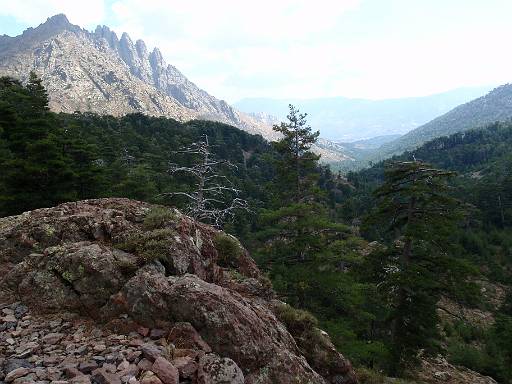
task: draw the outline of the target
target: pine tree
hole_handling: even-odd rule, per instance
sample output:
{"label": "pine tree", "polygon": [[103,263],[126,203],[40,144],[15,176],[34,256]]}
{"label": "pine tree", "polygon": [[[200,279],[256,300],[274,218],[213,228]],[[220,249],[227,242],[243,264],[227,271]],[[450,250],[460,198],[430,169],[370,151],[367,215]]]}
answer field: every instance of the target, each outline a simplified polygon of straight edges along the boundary
{"label": "pine tree", "polygon": [[66,152],[62,132],[54,115],[49,111],[47,94],[39,79],[31,72],[29,83],[24,87],[18,82],[10,82],[4,79],[0,83],[0,99],[8,105],[2,107],[3,133],[7,148],[11,156],[3,161],[1,167],[4,171],[2,177],[4,185],[3,199],[0,203],[2,214],[13,214],[40,207],[51,206],[61,202],[75,199],[76,195],[72,186],[74,175],[71,169],[71,162]]}
{"label": "pine tree", "polygon": [[313,132],[306,120],[307,114],[302,114],[293,105],[289,105],[290,112],[287,117],[288,121],[280,124],[273,127],[274,131],[281,133],[284,136],[278,141],[273,143],[277,151],[281,156],[280,160],[276,162],[278,173],[281,183],[287,186],[287,190],[280,190],[280,194],[281,200],[285,199],[297,203],[303,202],[311,199],[317,193],[314,190],[316,180],[319,175],[317,171],[319,156],[311,152],[311,147],[316,141],[319,135],[319,131]]}
{"label": "pine tree", "polygon": [[437,337],[437,319],[436,305],[442,295],[461,295],[461,292],[472,292],[468,278],[473,271],[469,265],[450,254],[450,236],[455,230],[458,219],[462,218],[463,208],[461,202],[449,196],[447,180],[455,173],[434,168],[427,164],[417,161],[392,163],[386,170],[384,184],[375,192],[379,202],[378,208],[367,223],[377,225],[384,241],[388,244],[387,249],[375,253],[368,261],[368,269],[373,272],[373,280],[379,287],[384,299],[390,306],[389,320],[391,327],[391,351],[390,374],[400,375],[415,361],[420,349],[432,347]]}

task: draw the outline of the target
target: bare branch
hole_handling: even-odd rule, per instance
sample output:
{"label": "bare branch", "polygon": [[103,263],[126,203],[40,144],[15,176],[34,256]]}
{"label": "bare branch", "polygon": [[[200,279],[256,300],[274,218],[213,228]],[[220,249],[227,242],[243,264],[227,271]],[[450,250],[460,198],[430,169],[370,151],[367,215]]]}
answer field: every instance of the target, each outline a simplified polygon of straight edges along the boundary
{"label": "bare branch", "polygon": [[174,192],[164,193],[159,196],[166,196],[171,198],[181,196],[188,199],[189,203],[186,209],[186,213],[198,220],[208,222],[216,226],[221,227],[226,220],[232,219],[237,211],[242,210],[248,210],[248,205],[246,201],[238,197],[241,191],[233,186],[233,184],[226,175],[221,175],[219,169],[220,167],[232,169],[239,169],[236,165],[226,160],[217,160],[211,152],[207,136],[205,134],[202,141],[193,143],[187,147],[171,152],[173,154],[196,155],[197,160],[193,165],[189,167],[170,162],[167,171],[171,175],[177,173],[185,173],[193,176],[197,181],[195,190],[191,192]]}

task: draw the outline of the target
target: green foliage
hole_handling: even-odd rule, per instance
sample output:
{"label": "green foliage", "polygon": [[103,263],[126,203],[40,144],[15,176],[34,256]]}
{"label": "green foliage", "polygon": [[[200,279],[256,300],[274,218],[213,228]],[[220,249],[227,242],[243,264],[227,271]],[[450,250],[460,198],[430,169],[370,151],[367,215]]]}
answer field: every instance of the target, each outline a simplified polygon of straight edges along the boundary
{"label": "green foliage", "polygon": [[213,240],[216,249],[217,249],[219,258],[218,259],[218,265],[226,267],[237,267],[239,258],[243,255],[243,247],[236,238],[230,235],[223,232],[218,232],[215,236]]}
{"label": "green foliage", "polygon": [[[306,124],[306,116],[291,106],[288,121],[274,128],[284,136],[271,146],[262,139],[221,123],[196,121],[186,123],[134,114],[119,118],[89,114],[55,114],[48,111],[48,97],[37,76],[32,74],[27,85],[2,76],[0,83],[0,217],[71,200],[109,196],[127,197],[167,205],[163,193],[193,191],[195,180],[187,175],[169,174],[169,161],[188,167],[196,160],[175,152],[207,135],[216,158],[236,164],[236,172],[221,172],[251,205],[252,212],[241,214],[225,227],[243,241],[272,281],[277,294],[299,310],[286,306],[276,311],[296,339],[306,357],[310,346],[326,341],[316,326],[328,331],[335,345],[357,365],[375,369],[362,374],[361,382],[382,382],[376,371],[397,372],[421,347],[426,353],[440,351],[440,340],[446,343],[450,360],[491,375],[506,384],[512,377],[512,305],[509,301],[495,314],[496,322],[490,329],[478,329],[459,323],[445,327],[445,341],[437,331],[436,303],[441,293],[464,305],[480,305],[477,288],[467,276],[482,273],[490,280],[512,285],[512,123],[498,123],[482,129],[437,139],[414,151],[344,178],[321,166],[310,149],[318,135]],[[161,207],[148,212],[141,232],[126,234],[125,242],[116,246],[138,255],[140,264],[159,259],[169,274],[174,273],[172,246],[176,235],[174,210]],[[220,233],[214,238],[221,266],[234,267],[243,250],[236,238]],[[413,162],[385,174],[385,166],[395,161],[407,162],[413,157],[435,164],[425,169]],[[459,215],[457,198],[472,205],[468,215]],[[118,260],[128,273],[136,267],[132,260]],[[365,220],[366,226],[359,228],[360,221],[378,206],[373,220]],[[440,180],[458,170],[459,174],[446,183]],[[181,209],[187,202],[176,199],[172,203]],[[367,242],[377,240],[382,246],[370,247]],[[232,271],[232,278],[243,279]],[[379,188],[377,200],[372,192]],[[422,172],[429,177],[415,177]],[[404,264],[404,250],[409,257]],[[74,277],[65,273],[65,280]]]}
{"label": "green foliage", "polygon": [[163,228],[170,222],[174,224],[177,218],[177,214],[171,209],[166,207],[157,207],[153,208],[149,211],[144,219],[143,225],[146,230],[152,230],[156,229]]}
{"label": "green foliage", "polygon": [[[271,192],[264,187],[274,176],[274,170],[268,159],[277,153],[261,136],[255,136],[221,123],[202,121],[194,121],[182,124],[171,119],[149,117],[137,113],[119,118],[86,113],[55,114],[48,111],[45,92],[36,78],[26,86],[13,79],[0,78],[0,184],[0,216],[17,214],[36,208],[53,206],[66,201],[109,196],[126,197],[161,204],[169,203],[161,194],[171,191],[190,191],[196,182],[186,175],[170,175],[168,170],[172,152],[191,144],[207,134],[216,158],[229,161],[237,167],[236,171],[222,173],[235,188],[242,191],[240,198],[250,201],[251,205],[257,208],[266,204],[271,198]],[[250,227],[254,224],[255,215],[248,212],[238,215],[236,223],[230,227],[230,231],[238,236],[250,236]],[[176,154],[171,160],[185,166],[190,166],[193,159]],[[186,207],[186,201],[172,200],[173,204],[180,208]]]}
{"label": "green foliage", "polygon": [[311,127],[307,125],[306,118],[307,114],[301,114],[294,106],[289,105],[290,112],[287,117],[288,122],[283,122],[279,125],[274,125],[273,130],[284,135],[281,139],[273,143],[274,147],[281,156],[276,162],[276,166],[281,183],[286,185],[287,189],[280,189],[279,193],[282,203],[288,203],[292,202],[299,203],[307,200],[315,185],[317,162],[320,158],[310,151],[311,146],[315,143],[319,135],[319,131],[313,133]]}
{"label": "green foliage", "polygon": [[425,348],[435,348],[438,337],[436,305],[442,294],[448,295],[468,290],[468,280],[473,270],[465,263],[460,261],[451,254],[447,240],[458,217],[459,202],[447,195],[447,188],[444,179],[453,175],[453,173],[436,169],[427,164],[415,161],[394,163],[386,172],[386,182],[376,190],[376,195],[380,199],[378,208],[366,224],[376,226],[378,231],[382,231],[382,241],[388,241],[388,248],[377,252],[369,258],[368,268],[370,280],[380,285],[380,293],[386,301],[392,303],[389,317],[392,327],[390,342],[391,346],[391,360],[390,373],[394,375],[402,373],[413,364],[420,349]]}
{"label": "green foliage", "polygon": [[360,384],[384,384],[389,383],[389,382],[386,377],[381,373],[374,370],[364,368],[360,368],[356,370],[358,380]]}
{"label": "green foliage", "polygon": [[172,262],[171,246],[177,233],[172,228],[159,228],[148,231],[135,233],[136,234],[127,234],[127,238],[125,242],[119,243],[115,245],[117,248],[137,255],[142,263],[146,263],[154,260],[158,260],[164,263],[165,266],[171,266],[168,264]]}
{"label": "green foliage", "polygon": [[304,310],[296,309],[289,305],[284,303],[278,305],[275,309],[275,313],[279,320],[284,323],[287,329],[291,334],[295,336],[299,336],[307,332],[312,332],[314,328],[318,327],[318,320],[309,312]]}

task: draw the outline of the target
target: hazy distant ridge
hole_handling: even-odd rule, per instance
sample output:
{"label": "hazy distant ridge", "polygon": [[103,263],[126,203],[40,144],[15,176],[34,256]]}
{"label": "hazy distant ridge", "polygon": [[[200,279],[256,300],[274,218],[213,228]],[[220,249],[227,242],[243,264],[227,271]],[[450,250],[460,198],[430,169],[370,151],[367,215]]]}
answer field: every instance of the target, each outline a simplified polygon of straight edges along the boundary
{"label": "hazy distant ridge", "polygon": [[340,141],[352,141],[393,134],[403,134],[408,132],[461,104],[483,95],[492,88],[488,87],[477,87],[463,88],[429,96],[381,100],[376,101],[341,97],[308,99],[290,99],[248,98],[236,102],[234,106],[245,113],[256,113],[261,112],[281,119],[286,116],[288,103],[298,106],[303,112],[308,112],[310,122],[314,129],[319,129],[322,136],[328,139]]}

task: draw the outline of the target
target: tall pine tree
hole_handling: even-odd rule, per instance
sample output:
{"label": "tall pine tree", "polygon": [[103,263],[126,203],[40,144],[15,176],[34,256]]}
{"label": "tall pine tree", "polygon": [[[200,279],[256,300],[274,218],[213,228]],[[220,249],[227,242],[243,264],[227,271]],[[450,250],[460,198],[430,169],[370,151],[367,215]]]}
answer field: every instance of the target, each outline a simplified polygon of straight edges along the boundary
{"label": "tall pine tree", "polygon": [[474,271],[468,264],[454,257],[450,250],[450,236],[454,231],[463,211],[461,202],[449,196],[447,180],[455,173],[434,168],[427,164],[417,161],[392,163],[385,172],[385,183],[375,192],[380,204],[368,223],[377,226],[388,248],[375,253],[369,258],[367,267],[385,302],[389,303],[389,322],[385,327],[391,330],[390,339],[391,351],[390,374],[399,375],[415,362],[420,349],[433,347],[437,338],[437,327],[438,321],[436,307],[441,295],[460,296],[469,292],[473,293],[472,285],[468,278]]}

